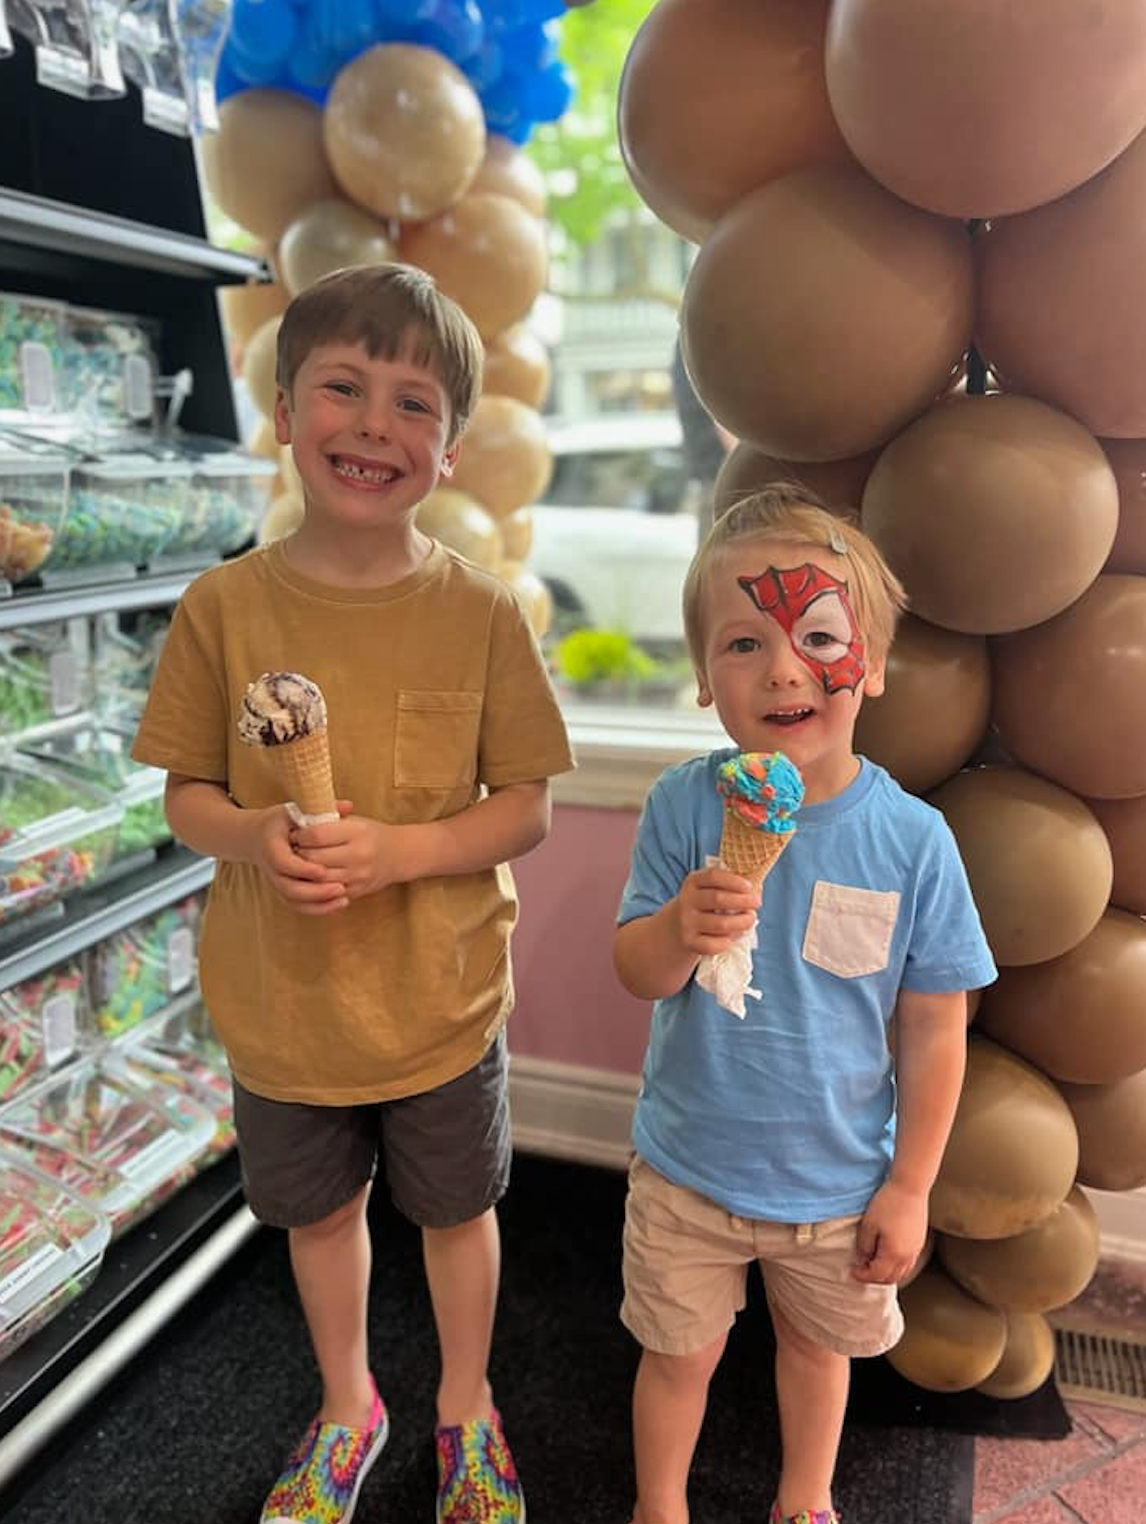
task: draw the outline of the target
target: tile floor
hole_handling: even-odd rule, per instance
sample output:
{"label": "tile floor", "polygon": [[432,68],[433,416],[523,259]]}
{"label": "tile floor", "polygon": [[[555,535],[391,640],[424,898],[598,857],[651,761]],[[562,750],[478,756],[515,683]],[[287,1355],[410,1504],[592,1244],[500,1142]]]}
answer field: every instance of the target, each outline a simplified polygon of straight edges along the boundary
{"label": "tile floor", "polygon": [[[973,1524],[1142,1524],[1146,1517],[1146,1411],[1132,1411],[1090,1401],[1065,1400],[1072,1422],[1072,1434],[1059,1441],[977,1440]],[[1104,1262],[1084,1294],[1051,1320],[1083,1331],[1146,1339],[1146,1266]]]}

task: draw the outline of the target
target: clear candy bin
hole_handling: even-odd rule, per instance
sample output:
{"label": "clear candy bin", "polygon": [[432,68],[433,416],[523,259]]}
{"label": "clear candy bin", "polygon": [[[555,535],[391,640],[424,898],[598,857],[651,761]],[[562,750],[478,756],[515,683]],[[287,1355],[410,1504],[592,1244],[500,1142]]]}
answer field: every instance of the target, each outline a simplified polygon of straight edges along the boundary
{"label": "clear candy bin", "polygon": [[58,540],[67,502],[69,457],[63,453],[47,448],[27,450],[0,435],[0,578],[16,585],[35,575],[50,556]]}
{"label": "clear candy bin", "polygon": [[182,521],[164,548],[163,560],[187,556],[205,562],[235,552],[252,539],[269,500],[277,468],[273,461],[245,453],[231,442],[198,435],[178,435],[164,441],[162,448],[190,473],[190,488],[183,502]]}
{"label": "clear candy bin", "polygon": [[113,855],[122,812],[121,807],[100,789],[28,759],[12,756],[0,760],[0,932],[9,919],[49,906],[105,871]]}

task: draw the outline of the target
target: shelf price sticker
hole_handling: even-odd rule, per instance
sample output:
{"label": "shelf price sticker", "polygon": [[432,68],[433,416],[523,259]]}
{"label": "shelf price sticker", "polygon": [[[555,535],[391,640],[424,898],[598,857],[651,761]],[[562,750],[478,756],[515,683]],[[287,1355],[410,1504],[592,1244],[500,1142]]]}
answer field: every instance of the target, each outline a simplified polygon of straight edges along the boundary
{"label": "shelf price sticker", "polygon": [[13,1301],[34,1281],[64,1256],[64,1251],[56,1245],[48,1244],[43,1246],[26,1260],[0,1279],[0,1307]]}
{"label": "shelf price sticker", "polygon": [[190,987],[195,975],[195,951],[193,933],[189,927],[180,927],[171,933],[167,941],[168,994],[175,995]]}
{"label": "shelf price sticker", "polygon": [[71,1057],[75,1050],[77,1034],[77,1003],[75,993],[71,991],[59,991],[43,1001],[40,1013],[44,1060],[47,1067],[51,1068]]}
{"label": "shelf price sticker", "polygon": [[22,394],[25,408],[31,413],[50,413],[56,411],[56,395],[52,354],[48,346],[39,341],[27,340],[19,345],[18,360]]}

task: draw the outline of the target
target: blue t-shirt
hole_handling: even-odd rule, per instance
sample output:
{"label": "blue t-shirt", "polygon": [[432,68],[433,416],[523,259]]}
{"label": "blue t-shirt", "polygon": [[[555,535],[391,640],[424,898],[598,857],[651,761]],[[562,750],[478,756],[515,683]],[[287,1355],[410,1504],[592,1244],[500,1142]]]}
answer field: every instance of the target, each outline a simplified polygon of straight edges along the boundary
{"label": "blue t-shirt", "polygon": [[[692,978],[682,990],[655,1003],[632,1139],[639,1154],[670,1180],[698,1191],[741,1217],[806,1223],[862,1211],[886,1175],[894,1144],[895,1087],[887,1028],[900,988],[932,993],[968,990],[989,984],[997,975],[953,836],[939,811],[901,789],[885,770],[863,758],[857,779],[835,799],[801,808],[795,834],[765,880],[751,984],[760,998],[749,996],[744,1020],[727,1011]],[[618,922],[652,914],[677,894],[684,878],[718,853],[724,809],[716,788],[717,767],[736,752],[731,747],[671,768],[654,784],[642,813]]]}

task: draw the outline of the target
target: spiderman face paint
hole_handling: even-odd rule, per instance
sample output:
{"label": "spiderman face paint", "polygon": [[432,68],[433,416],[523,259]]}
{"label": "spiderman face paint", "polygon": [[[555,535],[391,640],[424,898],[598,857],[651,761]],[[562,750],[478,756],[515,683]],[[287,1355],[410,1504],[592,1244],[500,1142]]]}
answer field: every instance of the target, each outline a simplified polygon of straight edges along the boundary
{"label": "spiderman face paint", "polygon": [[790,569],[771,567],[756,577],[741,576],[736,580],[757,609],[775,619],[785,631],[796,654],[812,672],[827,695],[842,691],[854,692],[863,684],[866,674],[863,643],[848,596],[848,584],[811,562]]}

